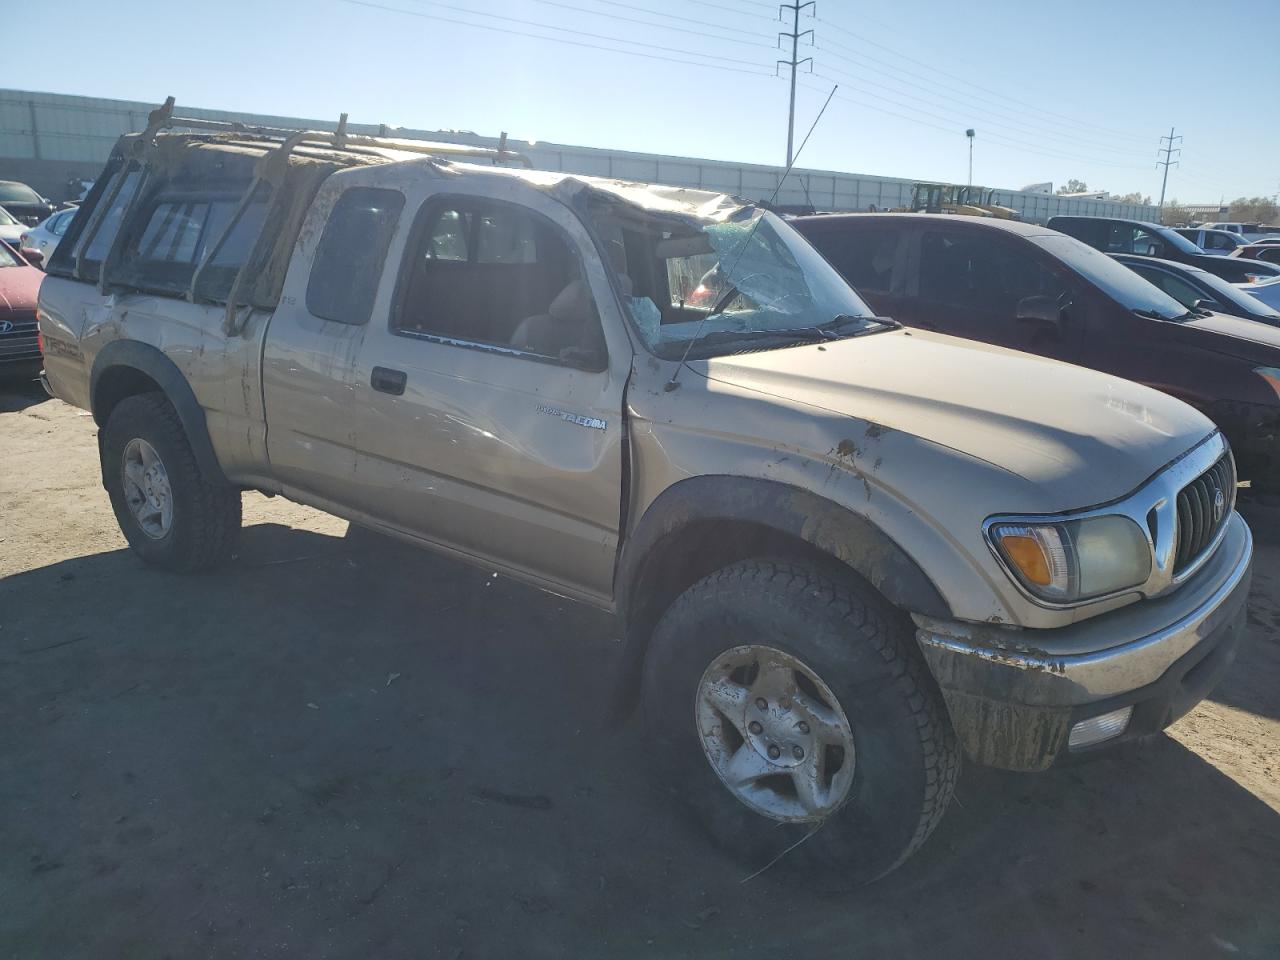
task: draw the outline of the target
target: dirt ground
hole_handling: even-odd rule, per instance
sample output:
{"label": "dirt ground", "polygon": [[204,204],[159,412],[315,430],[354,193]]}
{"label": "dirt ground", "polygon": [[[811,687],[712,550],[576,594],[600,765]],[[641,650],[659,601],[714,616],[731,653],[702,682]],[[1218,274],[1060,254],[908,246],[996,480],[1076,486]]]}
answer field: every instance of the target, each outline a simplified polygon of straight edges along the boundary
{"label": "dirt ground", "polygon": [[776,872],[742,883],[747,870],[707,844],[650,779],[636,725],[611,732],[603,721],[619,648],[611,618],[486,573],[393,544],[345,537],[346,523],[282,500],[246,495],[244,536],[235,562],[215,575],[182,578],[146,568],[126,550],[98,480],[94,423],[89,416],[31,390],[0,394],[0,958],[304,957],[309,958],[672,957],[1278,958],[1280,950],[1280,509],[1246,511],[1259,541],[1248,645],[1213,698],[1143,749],[1034,777],[966,767],[944,824],[912,861],[876,886],[832,897]]}

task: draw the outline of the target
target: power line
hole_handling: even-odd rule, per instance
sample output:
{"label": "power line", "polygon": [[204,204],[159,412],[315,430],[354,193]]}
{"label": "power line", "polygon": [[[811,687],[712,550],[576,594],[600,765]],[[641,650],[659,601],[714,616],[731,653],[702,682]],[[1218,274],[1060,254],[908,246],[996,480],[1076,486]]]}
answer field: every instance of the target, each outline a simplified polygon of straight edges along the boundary
{"label": "power line", "polygon": [[[894,69],[896,82],[921,90],[933,97],[952,101],[968,107],[976,117],[986,123],[1020,130],[1031,135],[1088,144],[1110,151],[1135,157],[1146,156],[1135,151],[1119,150],[1109,143],[1081,136],[1070,136],[1033,129],[1038,125],[1051,125],[1041,121],[1029,120],[1011,124],[991,120],[985,115],[992,112],[990,108],[973,110],[973,101],[988,102],[986,98],[959,96],[941,91],[936,86],[936,82],[909,71],[903,70],[888,62],[867,54],[859,54],[859,61],[869,61]],[[829,45],[837,45],[832,41],[824,39],[821,43],[815,43],[813,48],[827,53],[839,61],[856,65],[852,58],[833,53],[825,48]],[[1019,115],[1002,109],[993,115],[1012,119],[1018,122]],[[925,85],[898,78],[896,74],[903,74],[925,80]],[[1061,129],[1061,124],[1052,124],[1054,129]],[[840,72],[831,67],[825,68],[834,72]],[[898,93],[894,87],[885,87]]]}
{"label": "power line", "polygon": [[[1075,138],[1043,132],[1023,126],[1006,123],[984,116],[981,111],[974,111],[973,116],[987,126],[1002,128],[1031,137],[1039,137],[1060,140],[1073,145],[1078,142]],[[891,86],[851,75],[833,67],[823,66],[824,70],[844,77],[851,82],[866,84],[886,90],[909,99],[932,105],[934,100],[928,99],[899,90]],[[1116,151],[1116,157],[1131,157],[1138,160],[1139,154],[1128,154]],[[1079,141],[1087,145],[1088,141]]]}
{"label": "power line", "polygon": [[696,3],[700,5],[736,13],[740,15],[753,17],[773,22],[777,22],[778,16],[765,16],[761,14],[757,14],[710,0],[687,0],[687,2]]}
{"label": "power line", "polygon": [[664,17],[668,19],[690,23],[704,27],[708,27],[755,37],[762,37],[758,33],[740,28],[698,19],[670,14],[664,11],[639,6],[614,0],[593,0],[603,5],[636,11]]}
{"label": "power line", "polygon": [[[670,23],[656,23],[578,6],[556,0],[531,0],[533,2],[627,23],[632,23],[687,34],[687,29]],[[720,29],[732,29],[706,21],[668,15],[609,0],[599,0],[614,6],[666,16],[674,20],[682,20],[705,27]],[[711,39],[774,50],[774,46],[759,39],[752,41],[729,37],[707,36]],[[751,34],[747,31],[736,31],[759,37],[759,34]]]}
{"label": "power line", "polygon": [[1137,135],[1081,120],[1046,109],[1041,105],[1019,100],[978,84],[961,76],[940,69],[926,62],[915,59],[888,46],[856,33],[835,23],[818,17],[816,21],[862,42],[884,50],[904,60],[916,64],[941,75],[994,95],[1004,100],[1021,105],[1077,126],[1089,127],[1117,137],[1142,141],[1147,139]]}
{"label": "power line", "polygon": [[437,0],[412,0],[414,3],[446,9],[467,14],[472,16],[483,17],[548,30],[554,30],[573,35],[678,53],[731,63],[751,66],[760,65],[755,61],[751,61],[688,50],[674,49],[664,45],[578,30],[566,27],[481,11]]}
{"label": "power line", "polygon": [[[933,123],[918,116],[899,113],[885,108],[878,103],[855,99],[842,93],[837,93],[836,98],[857,106],[879,112],[895,118],[943,132],[953,136],[960,130],[956,126]],[[1091,159],[1046,151],[992,134],[983,136],[996,140],[1004,148],[1018,152],[1035,154],[1056,159],[1063,159],[1134,170],[1146,169]],[[949,118],[925,112],[926,115],[949,123]],[[806,88],[817,91],[823,89],[814,85],[801,83]],[[821,74],[816,73],[812,76],[834,82]],[[907,104],[906,109],[914,109]]]}
{"label": "power line", "polygon": [[[664,56],[556,37],[551,37],[492,25],[475,23],[423,12],[392,7],[366,0],[340,0],[342,2],[357,6],[511,35],[518,36],[659,61],[684,64],[744,74],[767,77],[772,75],[762,70],[748,70],[737,67],[701,62],[680,57]],[[700,53],[659,47],[673,53],[682,53],[694,56],[708,56]],[[612,37],[599,37],[617,43],[632,43],[636,42]],[[565,30],[564,28],[535,24],[545,29]],[[494,16],[476,13],[480,16]],[[730,61],[746,63],[750,61]]]}
{"label": "power line", "polygon": [[[984,133],[984,137],[1009,146],[1015,146],[1026,152],[1038,153],[1059,159],[1067,159],[1092,164],[1137,170],[1147,169],[1135,164],[1124,164],[1076,154],[1070,154],[1055,150],[1042,148],[1001,134],[990,134]],[[882,97],[883,101],[950,124],[954,123],[951,117],[919,109],[915,105]],[[816,71],[813,75],[832,83],[837,82]],[[957,126],[940,127],[952,133],[961,128]],[[859,90],[869,95],[879,97],[874,91]],[[902,119],[912,119],[907,116]],[[881,111],[888,113],[892,111]]]}

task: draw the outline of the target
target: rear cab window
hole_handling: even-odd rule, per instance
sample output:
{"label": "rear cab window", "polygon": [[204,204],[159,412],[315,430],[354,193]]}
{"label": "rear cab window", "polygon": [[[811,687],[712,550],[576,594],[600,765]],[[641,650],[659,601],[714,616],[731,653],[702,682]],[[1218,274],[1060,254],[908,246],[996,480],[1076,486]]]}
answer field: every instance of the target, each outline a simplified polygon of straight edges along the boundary
{"label": "rear cab window", "polygon": [[164,190],[145,202],[133,219],[119,262],[109,276],[110,282],[149,292],[184,294],[190,287],[197,270],[218,244],[217,253],[199,278],[196,299],[226,301],[237,271],[248,259],[265,218],[270,192],[269,186],[261,184],[227,235],[248,183],[210,185],[199,190]]}
{"label": "rear cab window", "polygon": [[312,265],[306,293],[306,309],[317,318],[361,326],[369,321],[388,249],[404,204],[404,196],[399,191],[382,188],[352,187],[343,192],[333,207],[320,239]]}

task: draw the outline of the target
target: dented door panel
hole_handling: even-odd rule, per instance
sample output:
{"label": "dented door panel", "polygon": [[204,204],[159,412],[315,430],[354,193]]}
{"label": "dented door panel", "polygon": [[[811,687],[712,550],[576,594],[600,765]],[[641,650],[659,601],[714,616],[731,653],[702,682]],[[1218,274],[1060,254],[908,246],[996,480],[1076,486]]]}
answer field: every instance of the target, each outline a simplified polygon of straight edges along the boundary
{"label": "dented door panel", "polygon": [[[411,222],[427,199],[447,185],[407,181],[404,223],[389,254],[387,271],[357,363],[354,380],[358,434],[353,506],[397,529],[563,586],[568,591],[607,602],[612,589],[622,485],[623,393],[631,361],[631,347],[611,288],[584,229],[570,210],[542,192],[505,183],[487,195],[485,183],[468,184],[465,192],[529,206],[561,228],[578,248],[601,319],[609,352],[607,369],[593,372],[533,358],[517,350],[393,332],[389,327],[395,274],[404,258]],[[403,394],[394,395],[373,388],[374,367],[404,374]]]}

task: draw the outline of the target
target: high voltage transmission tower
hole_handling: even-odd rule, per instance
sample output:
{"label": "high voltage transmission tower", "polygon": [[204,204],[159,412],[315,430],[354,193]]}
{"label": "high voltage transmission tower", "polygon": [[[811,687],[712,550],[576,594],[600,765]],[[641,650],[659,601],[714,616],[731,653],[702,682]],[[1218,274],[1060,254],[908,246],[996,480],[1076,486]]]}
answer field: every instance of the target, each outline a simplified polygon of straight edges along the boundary
{"label": "high voltage transmission tower", "polygon": [[799,31],[800,13],[805,7],[814,7],[814,0],[807,0],[803,3],[795,0],[791,3],[779,4],[779,17],[785,9],[793,13],[792,32],[779,32],[779,41],[786,37],[791,40],[791,60],[778,60],[777,65],[788,65],[790,69],[790,100],[788,121],[786,162],[789,169],[793,162],[793,145],[797,70],[798,66],[806,62],[812,66],[812,57],[798,59],[798,49],[799,39],[807,33],[812,44],[813,30]]}
{"label": "high voltage transmission tower", "polygon": [[[1174,137],[1174,127],[1171,127],[1170,135],[1160,137],[1161,147],[1158,152],[1164,154],[1164,160],[1157,161],[1157,165],[1164,167],[1159,205],[1160,219],[1163,223],[1162,213],[1166,190],[1169,165],[1178,165],[1180,161],[1172,159],[1174,153],[1180,153],[1180,148],[1175,148],[1174,143],[1184,138],[1180,136]],[[1168,146],[1163,146],[1167,140]]]}

